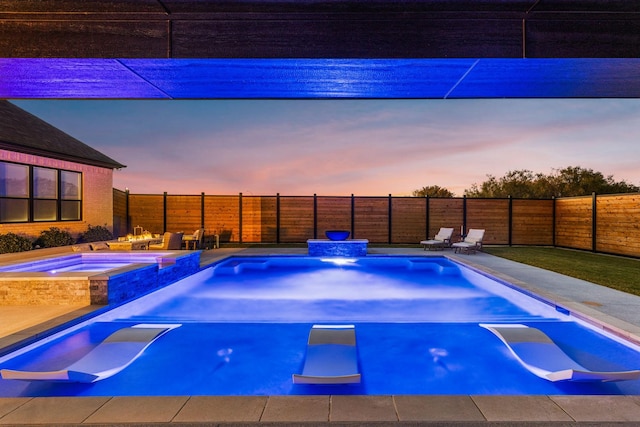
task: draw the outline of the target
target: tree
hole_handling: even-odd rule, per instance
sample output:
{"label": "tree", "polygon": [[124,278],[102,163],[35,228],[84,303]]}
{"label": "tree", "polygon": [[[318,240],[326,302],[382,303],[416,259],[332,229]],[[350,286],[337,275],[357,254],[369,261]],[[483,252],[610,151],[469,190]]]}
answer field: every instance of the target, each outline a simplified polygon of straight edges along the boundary
{"label": "tree", "polygon": [[602,194],[613,194],[622,193],[639,192],[640,188],[623,180],[618,182],[615,181],[612,175],[605,177],[602,173],[593,171],[592,169],[586,169],[579,167],[566,167],[556,172],[551,179],[551,183],[555,188],[555,196],[571,196],[588,195],[593,193]]}
{"label": "tree", "polygon": [[479,186],[473,183],[471,189],[465,190],[466,197],[488,197],[493,198],[506,197],[510,196],[520,198],[528,198],[547,197],[544,193],[543,186],[539,184],[544,177],[540,174],[535,174],[529,170],[518,170],[514,171],[509,171],[506,175],[499,179],[491,175],[487,175],[488,179]]}
{"label": "tree", "polygon": [[454,193],[445,188],[436,185],[432,185],[413,191],[412,195],[415,197],[438,197],[449,198],[454,197]]}
{"label": "tree", "polygon": [[465,191],[465,197],[493,197],[542,198],[577,196],[595,193],[602,194],[610,194],[636,192],[640,192],[640,187],[623,181],[616,182],[612,176],[604,177],[602,173],[577,166],[572,166],[557,170],[553,170],[552,174],[546,175],[526,170],[509,171],[505,176],[498,178],[487,174],[487,180],[479,185],[474,183],[471,188]]}

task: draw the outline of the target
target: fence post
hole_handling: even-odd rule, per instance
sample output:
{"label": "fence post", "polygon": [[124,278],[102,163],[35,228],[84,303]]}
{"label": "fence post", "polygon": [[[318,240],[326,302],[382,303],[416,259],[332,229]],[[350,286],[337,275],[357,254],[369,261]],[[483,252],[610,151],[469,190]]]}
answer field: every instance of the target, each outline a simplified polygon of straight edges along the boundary
{"label": "fence post", "polygon": [[425,238],[429,240],[430,233],[429,235],[430,221],[430,199],[429,195],[425,195],[425,206],[426,210],[425,215],[425,223],[426,233]]}
{"label": "fence post", "polygon": [[597,195],[595,191],[592,194],[592,252],[597,252],[597,239],[596,235],[597,231]]}
{"label": "fence post", "polygon": [[511,195],[509,195],[508,198],[508,246],[512,246],[513,223],[513,199]]}
{"label": "fence post", "polygon": [[461,238],[463,238],[463,237],[466,233],[467,225],[466,227],[467,219],[467,200],[466,195],[463,195],[463,222],[461,232]]}
{"label": "fence post", "polygon": [[556,199],[555,195],[552,198],[552,246],[556,248]]}
{"label": "fence post", "polygon": [[239,213],[238,217],[239,227],[238,226],[239,232],[239,243],[242,244],[243,238],[243,234],[242,225],[243,221],[242,216],[243,218],[243,213],[242,206],[243,208],[242,198],[243,196],[241,191],[239,194]]}
{"label": "fence post", "polygon": [[163,233],[167,232],[167,192],[164,192],[163,195]]}
{"label": "fence post", "polygon": [[204,229],[205,227],[205,194],[203,191],[201,194],[201,224],[200,228]]}
{"label": "fence post", "polygon": [[313,221],[313,239],[317,239],[317,219],[318,221],[317,214],[317,194],[314,193],[313,198],[313,216],[314,214]]}
{"label": "fence post", "polygon": [[280,245],[280,193],[277,193],[276,196],[276,243]]}
{"label": "fence post", "polygon": [[125,235],[130,233],[130,201],[129,196],[130,198],[130,192],[128,188],[126,188],[125,191]]}
{"label": "fence post", "polygon": [[392,194],[389,194],[388,197],[388,244],[392,244]]}
{"label": "fence post", "polygon": [[351,230],[350,230],[352,238],[353,240],[355,237],[355,200],[353,192],[351,195]]}

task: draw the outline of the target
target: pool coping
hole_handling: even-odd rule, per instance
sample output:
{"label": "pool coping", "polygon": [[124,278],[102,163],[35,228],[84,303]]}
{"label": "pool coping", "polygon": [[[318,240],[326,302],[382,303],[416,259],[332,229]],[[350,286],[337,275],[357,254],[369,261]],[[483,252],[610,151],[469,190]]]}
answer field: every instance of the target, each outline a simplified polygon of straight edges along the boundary
{"label": "pool coping", "polygon": [[[597,396],[575,395],[566,396],[528,395],[499,396],[483,395],[383,395],[322,395],[318,396],[176,396],[0,398],[0,425],[111,425],[118,424],[134,426],[177,425],[193,426],[204,425],[290,426],[303,424],[307,426],[338,425],[454,425],[458,426],[517,425],[637,425],[640,421],[640,396]],[[564,297],[490,267],[482,261],[490,258],[488,254],[460,255],[449,252],[423,253],[422,249],[400,248],[370,249],[371,254],[390,254],[420,256],[444,256],[461,261],[477,270],[509,282],[530,292],[584,314],[585,318],[616,334],[628,335],[636,338],[640,335],[640,326],[582,303],[580,299]],[[202,267],[234,254],[257,255],[306,254],[306,249],[266,248],[261,249],[215,250],[203,252],[201,263]]]}

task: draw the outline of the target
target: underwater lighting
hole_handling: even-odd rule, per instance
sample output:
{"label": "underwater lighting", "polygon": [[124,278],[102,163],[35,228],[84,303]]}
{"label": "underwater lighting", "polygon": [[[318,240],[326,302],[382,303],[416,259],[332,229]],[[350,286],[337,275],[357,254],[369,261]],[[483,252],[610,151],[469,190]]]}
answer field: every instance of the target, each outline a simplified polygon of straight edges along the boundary
{"label": "underwater lighting", "polygon": [[319,261],[324,262],[331,263],[338,266],[345,265],[353,264],[357,262],[357,259],[349,258],[323,258]]}

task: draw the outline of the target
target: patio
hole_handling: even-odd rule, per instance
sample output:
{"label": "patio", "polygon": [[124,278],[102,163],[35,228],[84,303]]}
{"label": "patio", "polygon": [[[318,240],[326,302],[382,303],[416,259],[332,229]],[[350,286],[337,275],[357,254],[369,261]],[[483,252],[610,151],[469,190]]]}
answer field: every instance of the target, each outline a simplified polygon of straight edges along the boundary
{"label": "patio", "polygon": [[[420,396],[227,396],[12,398],[0,398],[0,425],[56,424],[77,425],[122,423],[128,425],[233,425],[311,425],[400,425],[409,424],[414,426],[453,423],[457,425],[491,425],[498,422],[510,424],[527,422],[536,425],[588,425],[608,423],[619,425],[636,425],[640,419],[640,396]],[[483,253],[470,256],[445,252],[450,256],[558,302],[585,315],[586,319],[611,331],[640,341],[640,298],[586,282],[509,261]],[[32,308],[33,317],[22,310],[20,316],[34,318],[34,325],[21,333],[12,333],[0,330],[0,347],[5,347],[26,333],[33,335],[89,311],[93,307],[84,307],[58,317],[39,308]],[[223,249],[203,252],[201,261],[203,266],[232,253],[255,254],[306,254],[306,248]],[[372,249],[370,253],[425,255],[421,247]],[[6,319],[4,309],[0,307],[1,318]]]}

